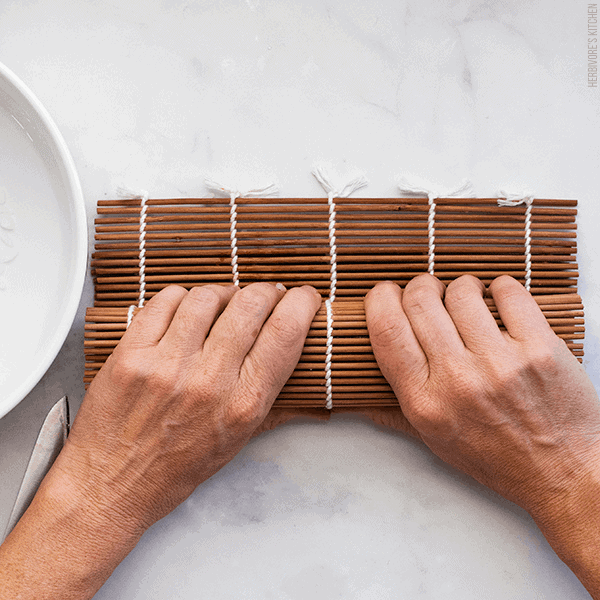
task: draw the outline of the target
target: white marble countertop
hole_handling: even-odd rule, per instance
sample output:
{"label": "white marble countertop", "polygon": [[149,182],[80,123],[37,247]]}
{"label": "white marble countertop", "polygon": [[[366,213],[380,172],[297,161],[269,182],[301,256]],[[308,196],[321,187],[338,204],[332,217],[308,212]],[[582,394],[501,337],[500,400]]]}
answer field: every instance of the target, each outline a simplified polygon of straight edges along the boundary
{"label": "white marble countertop", "polygon": [[[575,198],[580,200],[579,237],[580,287],[587,309],[586,367],[599,388],[600,303],[598,299],[600,112],[599,90],[587,88],[587,3],[568,0],[374,0],[286,1],[262,0],[132,0],[128,2],[61,0],[0,1],[0,60],[26,82],[54,117],[75,159],[87,203],[91,238],[96,199],[115,196],[117,187],[145,188],[158,197],[206,195],[205,175],[275,178],[286,196],[323,195],[309,173],[315,160],[329,160],[340,172],[355,166],[365,171],[371,182],[362,195],[395,197],[397,176],[408,171],[449,187],[468,176],[480,195],[494,195],[500,188],[533,191],[537,196]],[[258,438],[172,514],[152,528],[96,597],[114,600],[179,598],[350,599],[422,598],[441,599],[582,599],[590,596],[551,550],[526,513],[442,463],[418,443],[357,418],[337,416],[327,423],[297,421]],[[0,529],[5,525],[39,427],[49,407],[66,392],[75,409],[83,398],[83,313],[93,300],[89,275],[78,315],[64,347],[48,373],[23,402],[0,422]]]}

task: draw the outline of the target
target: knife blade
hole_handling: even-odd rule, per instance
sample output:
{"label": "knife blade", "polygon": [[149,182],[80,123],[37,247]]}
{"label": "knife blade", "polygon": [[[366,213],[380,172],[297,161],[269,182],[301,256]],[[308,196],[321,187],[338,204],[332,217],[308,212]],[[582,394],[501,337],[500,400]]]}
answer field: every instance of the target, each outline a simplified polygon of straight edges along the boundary
{"label": "knife blade", "polygon": [[3,539],[7,537],[29,506],[42,481],[54,462],[63,447],[69,432],[69,411],[68,400],[66,395],[51,408],[42,426],[33,450],[22,482],[5,531]]}

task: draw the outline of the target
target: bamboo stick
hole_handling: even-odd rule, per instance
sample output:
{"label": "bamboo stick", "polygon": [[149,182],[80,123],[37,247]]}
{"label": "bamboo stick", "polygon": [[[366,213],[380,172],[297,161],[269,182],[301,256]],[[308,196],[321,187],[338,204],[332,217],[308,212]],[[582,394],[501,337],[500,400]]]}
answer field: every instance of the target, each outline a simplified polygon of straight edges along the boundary
{"label": "bamboo stick", "polygon": [[[231,271],[230,261],[219,263],[194,263],[193,258],[180,263],[178,259],[170,261],[158,261],[150,259],[146,261],[146,269],[159,273],[175,273],[187,270],[192,266],[195,272],[209,272],[214,269]],[[384,271],[392,271],[402,266],[403,270],[421,270],[426,261],[423,256],[419,262],[410,262],[406,261],[366,263],[348,262],[342,258],[337,261],[338,269],[351,269],[361,272]],[[523,267],[523,261],[520,257],[512,262],[499,262],[495,263],[485,262],[451,262],[439,261],[443,270],[448,271],[462,270],[479,271],[492,268],[500,270],[513,270],[517,267]],[[243,260],[238,259],[238,265],[243,266],[245,272],[249,273],[266,271],[275,272],[289,272],[289,263],[279,265],[275,262],[252,261],[242,256]],[[137,275],[139,271],[139,260],[122,261],[108,268],[95,266],[95,273],[99,276],[125,274],[132,273]],[[573,270],[577,272],[578,267],[577,263],[564,263],[540,262],[534,261],[533,267],[538,271],[558,271]],[[329,269],[330,258],[323,256],[319,260],[301,263],[294,266],[296,272],[318,268]],[[465,258],[472,261],[472,257]]]}
{"label": "bamboo stick", "polygon": [[[276,219],[269,218],[259,222],[249,222],[238,218],[237,224],[239,232],[282,230],[291,234],[300,231],[315,229],[327,229],[325,218],[314,222],[298,218],[291,221],[289,215]],[[191,223],[182,222],[179,220],[171,222],[160,222],[150,219],[146,225],[147,232],[185,232],[207,232],[229,231],[229,221],[222,221],[219,228],[215,223],[204,220]],[[386,219],[369,222],[382,226],[360,234],[363,235],[391,235],[397,231],[401,236],[404,230],[427,230],[425,219],[415,222],[402,220],[396,223]],[[490,221],[481,222],[466,219],[454,220],[440,217],[436,222],[436,232],[462,230],[470,232],[490,229]],[[131,234],[135,238],[139,237],[139,220],[132,219],[133,223],[129,225],[103,223],[96,226],[97,239],[106,239],[101,235]],[[532,230],[545,230],[560,231],[575,232],[576,223],[535,222],[531,224]],[[492,231],[496,234],[499,228],[504,233],[513,232],[523,237],[524,222],[490,220],[495,226]],[[355,222],[336,219],[336,231],[342,233],[349,231],[357,233],[365,230],[365,226],[369,221],[364,218]]]}
{"label": "bamboo stick", "polygon": [[[308,211],[303,206],[287,206],[280,209],[273,207],[267,210],[259,207],[239,207],[237,211],[238,217],[246,223],[289,222],[292,214],[294,222],[315,222],[315,218],[328,216],[328,208],[324,207],[317,211]],[[147,215],[147,224],[154,224],[176,222],[183,223],[192,222],[229,224],[229,206],[221,208],[203,208],[199,210],[171,211],[158,213],[150,210]],[[376,212],[365,210],[366,207],[353,207],[352,211],[341,209],[337,211],[336,222],[343,223],[370,221],[384,222],[388,217],[388,213],[393,212],[394,220],[406,222],[422,222],[427,220],[426,212],[412,213],[394,211],[395,207],[389,206]],[[456,222],[479,223],[492,222],[497,225],[507,223],[524,225],[524,216],[521,212],[508,214],[504,211],[495,213],[473,212],[456,213],[444,211],[437,211],[436,222]],[[534,209],[532,215],[534,219],[538,217],[534,224],[544,223],[550,226],[557,223],[571,224],[576,227],[576,211]],[[114,211],[110,216],[97,217],[95,221],[96,227],[109,228],[115,225],[139,224],[139,215],[126,216]],[[245,221],[246,216],[261,221]],[[322,219],[317,224],[322,227]]]}
{"label": "bamboo stick", "polygon": [[[272,254],[288,253],[304,245],[303,250],[316,251],[315,245],[321,248],[328,243],[328,238],[290,238],[264,239],[253,239],[251,249],[238,241],[238,249],[245,252]],[[523,254],[523,246],[520,241],[514,241],[509,238],[485,237],[487,238],[463,237],[454,241],[472,245],[449,245],[447,241],[436,246],[436,251],[440,253],[448,249],[466,254],[476,252],[475,248],[485,244],[489,244],[485,252],[493,252],[492,246],[501,251]],[[150,239],[145,243],[148,250],[164,249],[165,244],[173,244],[179,248],[201,248],[215,250],[224,249],[226,242],[230,252],[229,239],[224,235],[218,240],[185,238],[174,235],[167,239],[157,240]],[[391,249],[407,253],[426,252],[428,239],[423,235],[421,238],[412,238],[409,245],[403,237],[385,238],[378,238],[376,247],[368,246],[363,254],[372,254],[376,248]],[[537,238],[533,235],[532,244],[534,250],[555,248],[557,253],[575,253],[576,241],[567,239]],[[102,244],[102,250],[125,251],[135,249],[139,254],[139,244],[130,241],[108,241]],[[359,248],[363,247],[366,241],[362,236],[358,238],[348,238],[337,247],[341,250],[363,253]],[[514,244],[514,248],[505,248]]]}
{"label": "bamboo stick", "polygon": [[[575,292],[567,296],[545,295],[540,295],[534,298],[537,304],[543,309],[552,309],[558,305],[562,306],[567,302],[571,306],[581,307],[582,305],[580,296]],[[364,309],[364,303],[362,298],[360,299],[347,300],[339,304],[335,304],[336,314],[343,314],[347,313],[360,314]],[[108,315],[123,315],[123,310],[117,307],[103,308],[90,307],[86,310],[89,314]],[[487,306],[493,309],[496,303],[492,297],[484,297],[483,299]],[[317,318],[326,314],[325,308],[322,306],[317,313]]]}
{"label": "bamboo stick", "polygon": [[[363,272],[359,270],[343,270],[338,268],[337,274],[338,280],[338,285],[347,285],[351,287],[358,285],[374,285],[379,281],[389,279],[411,279],[423,273],[422,269],[413,271],[397,272]],[[166,284],[174,281],[188,283],[216,280],[229,280],[231,276],[231,270],[213,271],[192,274],[182,273],[167,273],[161,272],[155,275],[146,272],[146,282],[161,282]],[[287,281],[303,281],[309,278],[313,280],[330,280],[329,270],[320,272],[313,270],[309,272],[291,273],[283,269],[273,270],[263,272],[240,269],[246,279],[251,281],[272,280],[274,276],[283,275]],[[579,274],[577,271],[532,271],[532,279],[548,279],[544,283],[548,285],[562,285],[566,280],[577,278]],[[121,275],[112,277],[100,276],[96,277],[96,283],[106,289],[126,289],[126,284],[134,284],[139,287],[139,278],[136,274],[132,276]],[[475,275],[482,279],[493,278],[500,274],[506,274],[516,278],[525,276],[524,269],[516,271],[508,270],[486,271],[477,271],[461,270],[461,273]],[[457,276],[455,272],[436,270],[436,276],[440,279],[451,278]],[[357,282],[357,275],[363,276]]]}
{"label": "bamboo stick", "polygon": [[[265,270],[279,271],[289,269],[291,264],[296,272],[318,268],[329,269],[330,257],[322,256],[310,261],[300,261],[292,256],[290,261],[283,257],[279,265],[276,260],[255,260],[241,255],[238,259],[238,264],[246,272],[258,272]],[[146,259],[146,268],[153,272],[175,273],[192,268],[200,273],[212,269],[231,270],[230,260],[222,262],[183,258],[169,259]],[[355,268],[365,272],[380,270],[388,271],[400,268],[411,270],[422,269],[427,260],[421,256],[419,260],[394,260],[390,256],[388,261],[380,260],[368,262],[348,261],[343,255],[337,262],[339,269]],[[465,256],[465,262],[449,262],[444,260],[436,261],[445,271],[459,271],[464,269],[474,271],[489,269],[509,270],[523,267],[523,257],[517,257],[509,263],[510,258],[503,257],[504,262],[494,262],[490,261],[472,262],[473,256]],[[96,276],[139,273],[139,259],[115,261],[111,264],[92,262],[92,267]],[[533,266],[536,270],[578,270],[578,262],[540,262],[534,259]]]}
{"label": "bamboo stick", "polygon": [[[261,233],[261,240],[256,240],[257,230],[242,228],[238,222],[237,235],[238,241],[249,239],[255,244],[266,238],[285,240],[290,237],[296,244],[305,243],[313,243],[318,239],[327,239],[327,229],[323,225],[320,229],[296,227],[281,231],[268,226]],[[403,224],[397,228],[393,228],[389,225],[385,228],[363,229],[346,229],[342,227],[336,227],[336,235],[347,243],[361,241],[363,237],[379,239],[393,239],[392,236],[421,238],[428,242],[426,227],[410,228]],[[222,229],[194,227],[193,232],[175,224],[173,227],[148,228],[146,236],[147,241],[167,240],[166,241],[208,238],[212,240],[229,239],[230,230]],[[453,229],[447,226],[436,226],[436,238],[459,237],[482,240],[473,236],[495,236],[495,239],[512,238],[523,240],[523,230],[515,228],[491,229]],[[121,241],[125,242],[139,239],[139,232],[95,233],[95,241]],[[558,241],[558,238],[573,239],[576,234],[572,231],[547,231],[534,229],[531,233],[532,238]],[[443,235],[447,230],[449,235]]]}
{"label": "bamboo stick", "polygon": [[[96,294],[95,305],[99,307],[114,306],[123,307],[127,307],[136,302],[138,294],[133,292],[123,293],[119,293],[107,292],[109,293]],[[539,287],[531,290],[533,294],[539,293],[544,294],[552,293],[568,295],[573,291],[573,288],[561,288]],[[352,290],[338,290],[337,296],[341,298],[352,298],[358,295],[363,296],[370,291],[371,288],[357,288]],[[152,298],[159,290],[148,290],[146,294],[146,299]],[[320,293],[325,295],[328,291],[328,287],[317,287],[318,291],[320,288]],[[490,282],[483,282],[487,285]],[[240,287],[244,287],[243,283]],[[443,283],[450,283],[448,281]]]}
{"label": "bamboo stick", "polygon": [[[372,205],[378,205],[385,202],[402,206],[421,205],[428,205],[428,197],[408,197],[388,199],[376,198],[365,198],[350,197],[346,198],[335,198],[336,205],[343,205],[357,203]],[[288,198],[284,197],[270,198],[245,198],[241,197],[236,199],[236,203],[241,206],[248,204],[254,205],[273,204],[314,204],[327,205],[328,199],[323,197],[303,198]],[[498,207],[498,197],[478,198],[451,198],[435,198],[436,206],[456,206],[459,210],[466,206],[489,206],[499,208],[503,210],[510,210],[514,207]],[[157,206],[204,204],[208,205],[217,204],[229,204],[229,198],[217,197],[197,198],[168,198],[160,199],[150,198],[147,202],[148,207]],[[97,203],[99,209],[103,207],[125,207],[130,206],[139,207],[140,199],[100,199]],[[577,207],[577,199],[535,199],[534,205],[558,207]]]}
{"label": "bamboo stick", "polygon": [[[498,254],[523,256],[524,250],[522,244],[478,245],[436,244],[436,255],[441,258],[445,255],[454,256],[469,256],[480,255],[489,260],[498,259]],[[177,257],[209,257],[213,259],[232,256],[230,244],[205,248],[199,248],[191,245],[178,247],[166,246],[146,249],[147,258],[160,257],[164,258]],[[322,248],[292,246],[284,248],[244,248],[244,255],[250,257],[263,256],[275,260],[279,257],[284,256],[301,258],[314,255],[318,251],[320,256],[326,255]],[[575,244],[570,248],[563,247],[555,248],[532,240],[532,256],[540,255],[549,260],[574,260]],[[133,249],[123,248],[111,249],[102,243],[91,256],[95,260],[106,259],[139,258],[139,246],[131,245]],[[377,249],[388,251],[380,254],[394,257],[410,255],[427,256],[427,244],[418,245],[396,244],[383,245]],[[338,256],[352,255],[356,260],[376,259],[373,246],[357,245],[346,246],[342,245],[338,247]]]}

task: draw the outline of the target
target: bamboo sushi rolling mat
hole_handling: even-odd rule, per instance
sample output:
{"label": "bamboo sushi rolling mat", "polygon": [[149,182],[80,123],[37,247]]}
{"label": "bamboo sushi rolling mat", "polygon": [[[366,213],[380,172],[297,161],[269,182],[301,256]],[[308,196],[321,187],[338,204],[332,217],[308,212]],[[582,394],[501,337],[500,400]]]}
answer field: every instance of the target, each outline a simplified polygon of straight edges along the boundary
{"label": "bamboo sushi rolling mat", "polygon": [[[234,203],[228,198],[99,200],[92,268],[95,287],[95,306],[87,309],[85,331],[85,382],[87,387],[126,331],[130,306],[137,305],[140,294],[140,221],[144,219],[145,293],[146,300],[171,283],[189,287],[210,283],[231,284],[233,235],[237,252],[237,270],[241,287],[257,281],[281,282],[286,286],[313,285],[326,299],[329,295],[331,274],[330,211],[327,198],[236,198]],[[526,226],[526,206],[499,206],[497,198],[436,198],[435,203],[435,275],[446,284],[464,273],[475,275],[487,285],[496,277],[506,273],[525,283],[528,268],[525,251],[529,230],[531,292],[554,330],[580,360],[583,356],[584,321],[583,304],[577,292],[576,231],[577,200],[535,200],[530,208],[530,226]],[[334,408],[398,407],[397,400],[377,366],[370,346],[362,298],[380,280],[392,280],[403,286],[430,267],[431,224],[428,198],[335,198],[335,228],[337,287],[332,307],[333,325],[331,368],[331,387]],[[324,408],[327,395],[325,376],[327,320],[324,304],[314,319],[298,366],[273,406],[284,408]],[[501,326],[493,299],[484,299]],[[231,221],[235,209],[235,229]]]}

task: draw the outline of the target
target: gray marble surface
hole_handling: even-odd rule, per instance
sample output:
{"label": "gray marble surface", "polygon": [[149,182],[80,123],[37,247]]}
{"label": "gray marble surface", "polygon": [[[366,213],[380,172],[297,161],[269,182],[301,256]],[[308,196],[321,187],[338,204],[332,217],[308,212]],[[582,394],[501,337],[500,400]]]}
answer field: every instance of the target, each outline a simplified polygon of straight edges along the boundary
{"label": "gray marble surface", "polygon": [[[358,193],[367,196],[396,196],[397,176],[409,172],[450,187],[468,176],[480,195],[494,195],[499,189],[530,190],[538,196],[580,199],[579,261],[587,324],[585,366],[598,387],[600,303],[598,298],[600,114],[600,92],[587,87],[587,3],[569,0],[439,0],[223,1],[133,0],[126,2],[62,0],[0,1],[0,59],[27,83],[54,117],[74,157],[86,197],[91,238],[96,199],[115,196],[118,185],[148,188],[153,196],[204,196],[204,177],[276,179],[284,196],[323,195],[309,173],[314,161],[329,160],[340,173],[356,166],[367,173],[371,185]],[[358,418],[338,416],[325,423],[298,420],[256,439],[176,511],[152,528],[96,597],[103,599],[223,598],[310,599],[461,598],[582,599],[590,596],[552,551],[526,513],[440,462],[420,444]],[[0,421],[0,529],[7,519],[38,430],[49,407],[66,392],[75,409],[83,399],[83,315],[93,296],[88,276],[78,316],[64,346],[48,373],[22,403]]]}

